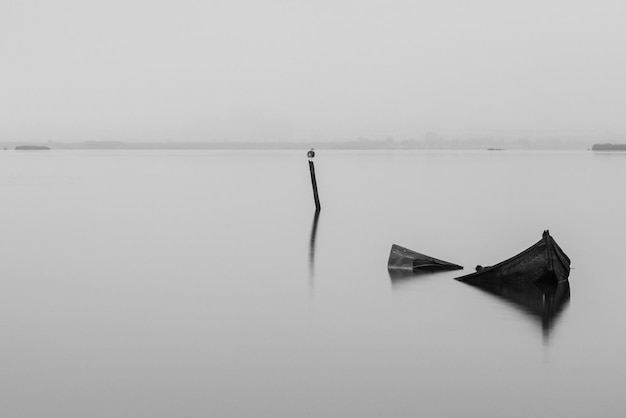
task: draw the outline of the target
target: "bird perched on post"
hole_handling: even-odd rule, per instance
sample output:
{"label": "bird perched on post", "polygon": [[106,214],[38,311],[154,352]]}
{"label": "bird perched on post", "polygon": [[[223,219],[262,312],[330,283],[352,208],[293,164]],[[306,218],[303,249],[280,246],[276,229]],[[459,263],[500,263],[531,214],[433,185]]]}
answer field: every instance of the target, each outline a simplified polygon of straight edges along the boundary
{"label": "bird perched on post", "polygon": [[313,148],[312,148],[308,151],[307,155],[309,159],[311,159],[315,157],[315,152]]}

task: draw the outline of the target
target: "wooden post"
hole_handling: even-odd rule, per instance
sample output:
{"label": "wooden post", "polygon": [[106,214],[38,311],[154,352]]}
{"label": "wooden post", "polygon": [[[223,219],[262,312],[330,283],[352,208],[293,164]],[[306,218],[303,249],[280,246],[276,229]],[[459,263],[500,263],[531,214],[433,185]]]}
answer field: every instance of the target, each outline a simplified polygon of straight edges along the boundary
{"label": "wooden post", "polygon": [[316,212],[319,212],[321,209],[320,201],[319,200],[317,184],[316,180],[314,164],[312,159],[316,155],[312,147],[308,152],[307,155],[309,159],[309,165],[314,198],[316,208]]}
{"label": "wooden post", "polygon": [[321,207],[318,194],[318,190],[316,180],[314,164],[312,160],[309,160],[309,165],[310,169],[311,179],[313,191],[315,204],[316,208],[316,212],[319,212],[321,209]]}

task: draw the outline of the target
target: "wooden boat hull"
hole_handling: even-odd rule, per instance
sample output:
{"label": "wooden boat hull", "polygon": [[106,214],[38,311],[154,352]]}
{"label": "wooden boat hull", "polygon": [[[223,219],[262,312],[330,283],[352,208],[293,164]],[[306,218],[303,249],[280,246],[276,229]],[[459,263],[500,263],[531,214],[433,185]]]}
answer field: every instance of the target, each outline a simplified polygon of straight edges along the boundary
{"label": "wooden boat hull", "polygon": [[388,264],[388,270],[422,271],[433,271],[456,270],[461,269],[464,267],[452,263],[434,258],[427,255],[416,252],[393,243],[390,253]]}
{"label": "wooden boat hull", "polygon": [[562,282],[567,280],[570,272],[570,260],[546,230],[543,234],[542,239],[532,246],[515,256],[496,265],[482,268],[478,267],[476,272],[456,279],[465,282],[536,282],[540,281],[555,282]]}

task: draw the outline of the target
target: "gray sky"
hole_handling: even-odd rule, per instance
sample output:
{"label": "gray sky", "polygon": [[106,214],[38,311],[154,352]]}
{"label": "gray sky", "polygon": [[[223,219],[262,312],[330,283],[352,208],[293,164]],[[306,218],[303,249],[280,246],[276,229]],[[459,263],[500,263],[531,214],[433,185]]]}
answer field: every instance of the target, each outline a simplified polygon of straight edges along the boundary
{"label": "gray sky", "polygon": [[626,0],[411,0],[316,0],[312,1],[250,0],[0,0],[0,140],[76,140],[97,139],[130,140],[319,140],[396,137],[401,139],[418,137],[427,130],[461,133],[481,129],[540,131],[579,130],[626,132],[626,118],[622,114],[626,92]]}

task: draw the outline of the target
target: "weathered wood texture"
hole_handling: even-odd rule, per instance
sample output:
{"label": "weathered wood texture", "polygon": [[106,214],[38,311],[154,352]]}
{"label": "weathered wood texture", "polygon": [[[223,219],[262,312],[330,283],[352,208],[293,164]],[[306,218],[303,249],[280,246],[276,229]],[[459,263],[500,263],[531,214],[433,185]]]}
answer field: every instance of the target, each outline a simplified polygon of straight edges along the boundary
{"label": "weathered wood texture", "polygon": [[467,282],[491,282],[510,281],[527,282],[548,281],[561,282],[567,280],[570,272],[570,260],[546,230],[543,234],[542,239],[532,246],[511,258],[492,266],[480,268],[474,273],[457,278],[457,280]]}
{"label": "weathered wood texture", "polygon": [[388,262],[388,269],[400,269],[412,271],[417,270],[435,271],[444,270],[453,270],[462,269],[463,267],[452,263],[434,258],[411,250],[395,244],[392,244]]}

